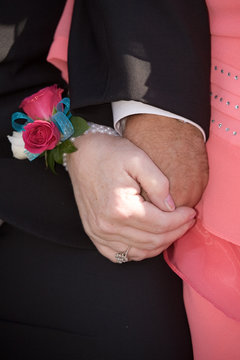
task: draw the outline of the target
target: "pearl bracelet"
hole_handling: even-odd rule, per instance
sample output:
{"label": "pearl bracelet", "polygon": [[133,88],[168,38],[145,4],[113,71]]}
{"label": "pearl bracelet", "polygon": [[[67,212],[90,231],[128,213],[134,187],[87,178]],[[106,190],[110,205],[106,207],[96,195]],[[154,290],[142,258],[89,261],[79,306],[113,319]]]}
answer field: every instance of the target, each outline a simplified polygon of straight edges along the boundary
{"label": "pearl bracelet", "polygon": [[90,122],[88,122],[89,128],[84,133],[84,134],[93,133],[99,133],[111,135],[115,136],[119,136],[117,132],[112,128],[107,126],[105,126]]}
{"label": "pearl bracelet", "polygon": [[[96,123],[88,122],[89,128],[85,131],[83,135],[85,135],[91,133],[100,133],[115,136],[119,136],[119,135],[114,129],[110,127],[97,124]],[[67,164],[67,155],[65,152],[63,155],[63,161],[62,165],[64,166],[66,171],[68,171]],[[74,142],[76,138],[71,136],[70,141],[74,143]]]}

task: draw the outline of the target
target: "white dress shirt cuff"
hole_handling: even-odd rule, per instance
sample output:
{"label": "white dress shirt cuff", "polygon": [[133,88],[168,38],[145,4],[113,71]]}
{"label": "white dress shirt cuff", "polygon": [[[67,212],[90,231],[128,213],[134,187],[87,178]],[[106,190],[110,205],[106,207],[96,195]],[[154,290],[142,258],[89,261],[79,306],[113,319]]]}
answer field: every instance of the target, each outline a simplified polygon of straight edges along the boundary
{"label": "white dress shirt cuff", "polygon": [[204,130],[199,125],[192,121],[181,116],[147,104],[140,102],[132,100],[128,101],[120,100],[122,101],[112,102],[112,106],[114,125],[115,129],[121,136],[125,127],[126,117],[135,114],[151,114],[162,115],[162,116],[174,118],[183,122],[192,124],[200,130],[203,136],[205,143],[206,137]]}

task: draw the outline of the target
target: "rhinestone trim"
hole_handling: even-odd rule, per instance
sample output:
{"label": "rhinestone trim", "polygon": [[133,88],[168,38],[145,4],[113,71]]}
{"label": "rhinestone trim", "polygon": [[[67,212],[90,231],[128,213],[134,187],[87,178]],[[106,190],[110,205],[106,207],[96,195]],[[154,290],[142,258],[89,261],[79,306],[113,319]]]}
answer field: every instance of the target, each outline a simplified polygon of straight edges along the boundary
{"label": "rhinestone trim", "polygon": [[[218,94],[215,94],[214,97],[215,100],[219,98],[219,101],[222,102],[223,102],[224,98],[222,97],[220,97],[220,99]],[[234,105],[232,106],[237,110],[239,110],[240,107],[239,104]],[[225,103],[225,105],[230,106],[231,103],[228,99]],[[214,93],[210,93],[211,97],[213,94]]]}
{"label": "rhinestone trim", "polygon": [[[239,75],[234,75],[233,78],[234,80],[238,80],[239,79]],[[225,71],[222,67],[220,70],[221,75],[222,74],[225,74]],[[229,71],[227,72],[226,73],[228,77],[231,77],[232,75],[230,71]],[[214,69],[215,71],[219,70],[217,65],[214,65]]]}
{"label": "rhinestone trim", "polygon": [[[219,130],[220,129],[223,127],[223,124],[219,122],[219,124],[218,122],[217,124],[215,119],[211,119],[211,123],[214,124],[216,123],[217,126]],[[231,133],[228,134],[232,134],[234,136],[238,135],[238,132],[236,130],[232,130]],[[229,127],[225,127],[225,129],[223,129],[227,132],[229,132],[231,129]]]}

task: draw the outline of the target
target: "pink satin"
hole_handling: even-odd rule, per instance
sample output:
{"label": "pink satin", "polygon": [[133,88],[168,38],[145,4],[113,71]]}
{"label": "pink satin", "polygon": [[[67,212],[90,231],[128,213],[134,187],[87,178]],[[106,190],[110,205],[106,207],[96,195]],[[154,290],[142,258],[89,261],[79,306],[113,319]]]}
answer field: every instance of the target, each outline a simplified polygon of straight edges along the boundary
{"label": "pink satin", "polygon": [[239,209],[240,195],[240,0],[208,0],[207,4],[209,9],[211,33],[212,37],[211,104],[210,135],[207,145],[210,172],[208,186],[198,206],[199,215],[197,224],[165,253],[165,259],[171,267],[183,280],[228,317],[240,322],[240,213]]}
{"label": "pink satin", "polygon": [[68,42],[70,30],[73,8],[74,4],[74,0],[67,0],[63,13],[56,30],[54,35],[54,39],[49,51],[47,61],[51,63],[61,71],[63,79],[67,82],[69,81],[68,74],[67,60],[68,50]]}
{"label": "pink satin", "polygon": [[240,321],[240,288],[236,285],[240,283],[240,247],[215,236],[206,230],[199,221],[194,228],[190,231],[180,240],[165,253],[166,259],[174,271],[186,282],[190,285],[201,295],[230,317],[236,320]]}

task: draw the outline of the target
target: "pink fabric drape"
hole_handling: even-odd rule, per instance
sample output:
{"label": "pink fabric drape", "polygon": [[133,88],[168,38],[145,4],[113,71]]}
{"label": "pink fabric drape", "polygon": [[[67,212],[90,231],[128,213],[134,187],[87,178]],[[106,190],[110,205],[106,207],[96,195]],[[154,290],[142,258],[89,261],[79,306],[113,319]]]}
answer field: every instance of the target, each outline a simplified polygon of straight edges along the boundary
{"label": "pink fabric drape", "polygon": [[207,0],[209,10],[212,45],[211,90],[211,106],[212,110],[210,122],[210,135],[207,145],[210,171],[209,182],[203,197],[198,206],[199,214],[199,219],[196,226],[175,243],[165,254],[165,259],[175,272],[196,290],[200,294],[230,318],[240,321],[240,213],[239,209],[240,197],[240,24],[240,2],[236,0]]}
{"label": "pink fabric drape", "polygon": [[68,0],[65,6],[62,16],[58,25],[54,36],[54,40],[50,48],[47,60],[49,62],[59,69],[62,73],[63,79],[68,82],[68,71],[67,64],[68,46],[68,42],[70,30],[72,14],[74,5],[74,0]]}

